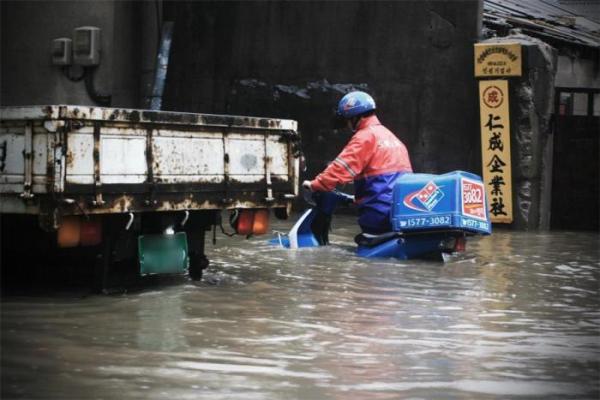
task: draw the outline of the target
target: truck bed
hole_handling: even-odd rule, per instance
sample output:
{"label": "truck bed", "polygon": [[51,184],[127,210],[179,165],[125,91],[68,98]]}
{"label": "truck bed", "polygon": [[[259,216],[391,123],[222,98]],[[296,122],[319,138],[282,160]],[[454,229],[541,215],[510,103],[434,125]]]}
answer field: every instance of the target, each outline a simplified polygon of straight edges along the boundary
{"label": "truck bed", "polygon": [[297,121],[279,119],[65,105],[2,107],[0,113],[0,213],[49,214],[58,211],[62,215],[239,208],[269,208],[288,207],[297,193],[299,169]]}

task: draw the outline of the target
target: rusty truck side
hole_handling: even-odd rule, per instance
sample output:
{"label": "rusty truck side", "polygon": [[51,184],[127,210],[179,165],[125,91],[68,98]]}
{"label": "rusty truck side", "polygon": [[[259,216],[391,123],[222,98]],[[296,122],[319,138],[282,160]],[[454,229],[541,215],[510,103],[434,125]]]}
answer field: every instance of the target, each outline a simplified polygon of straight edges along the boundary
{"label": "rusty truck side", "polygon": [[264,218],[266,209],[278,216],[285,216],[298,192],[299,160],[297,121],[281,119],[64,105],[44,106],[6,107],[1,108],[0,143],[0,212],[4,225],[23,226],[19,221],[27,216],[37,219],[38,224],[58,246],[71,247],[85,245],[85,234],[95,240],[88,240],[104,260],[99,272],[105,275],[111,264],[110,255],[123,235],[146,235],[163,233],[167,230],[184,232],[188,235],[190,276],[198,278],[207,262],[204,253],[204,232],[218,224],[221,210],[236,210],[236,214],[243,213],[246,222],[256,213]]}

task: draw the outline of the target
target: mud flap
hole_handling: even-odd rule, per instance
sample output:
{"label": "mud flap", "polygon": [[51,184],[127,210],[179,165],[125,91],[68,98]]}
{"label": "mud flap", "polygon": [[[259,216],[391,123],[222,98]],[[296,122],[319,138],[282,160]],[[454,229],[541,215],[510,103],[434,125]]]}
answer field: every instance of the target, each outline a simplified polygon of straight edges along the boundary
{"label": "mud flap", "polygon": [[147,235],[139,236],[138,241],[138,253],[141,276],[156,274],[173,274],[184,273],[188,270],[189,262],[189,256],[187,240],[187,236],[185,232],[180,232],[170,235]]}

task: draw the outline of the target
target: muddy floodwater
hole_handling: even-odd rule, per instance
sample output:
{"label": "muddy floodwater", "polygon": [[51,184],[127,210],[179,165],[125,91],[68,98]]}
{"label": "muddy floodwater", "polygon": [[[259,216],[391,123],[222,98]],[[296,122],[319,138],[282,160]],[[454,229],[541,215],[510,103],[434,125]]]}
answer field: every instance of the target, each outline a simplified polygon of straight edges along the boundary
{"label": "muddy floodwater", "polygon": [[[248,239],[220,237],[216,246],[206,243],[211,265],[202,282],[195,284],[183,277],[160,282],[137,291],[108,296],[59,294],[3,296],[1,314],[1,398],[37,399],[487,399],[598,399],[600,395],[600,357],[599,234],[578,232],[526,233],[496,231],[493,236],[468,241],[469,257],[444,264],[435,262],[359,259],[351,253],[356,226],[352,217],[335,217],[331,247],[290,251],[267,245],[265,238]],[[288,230],[292,221],[278,222],[275,229]]]}

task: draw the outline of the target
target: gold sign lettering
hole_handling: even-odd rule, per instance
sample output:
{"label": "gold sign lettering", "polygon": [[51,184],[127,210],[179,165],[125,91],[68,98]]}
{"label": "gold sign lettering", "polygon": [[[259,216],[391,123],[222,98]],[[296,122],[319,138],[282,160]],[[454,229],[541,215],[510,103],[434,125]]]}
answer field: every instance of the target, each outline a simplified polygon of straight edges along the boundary
{"label": "gold sign lettering", "polygon": [[475,75],[477,77],[519,76],[522,76],[522,56],[521,45],[517,43],[478,43],[474,45],[474,53]]}

